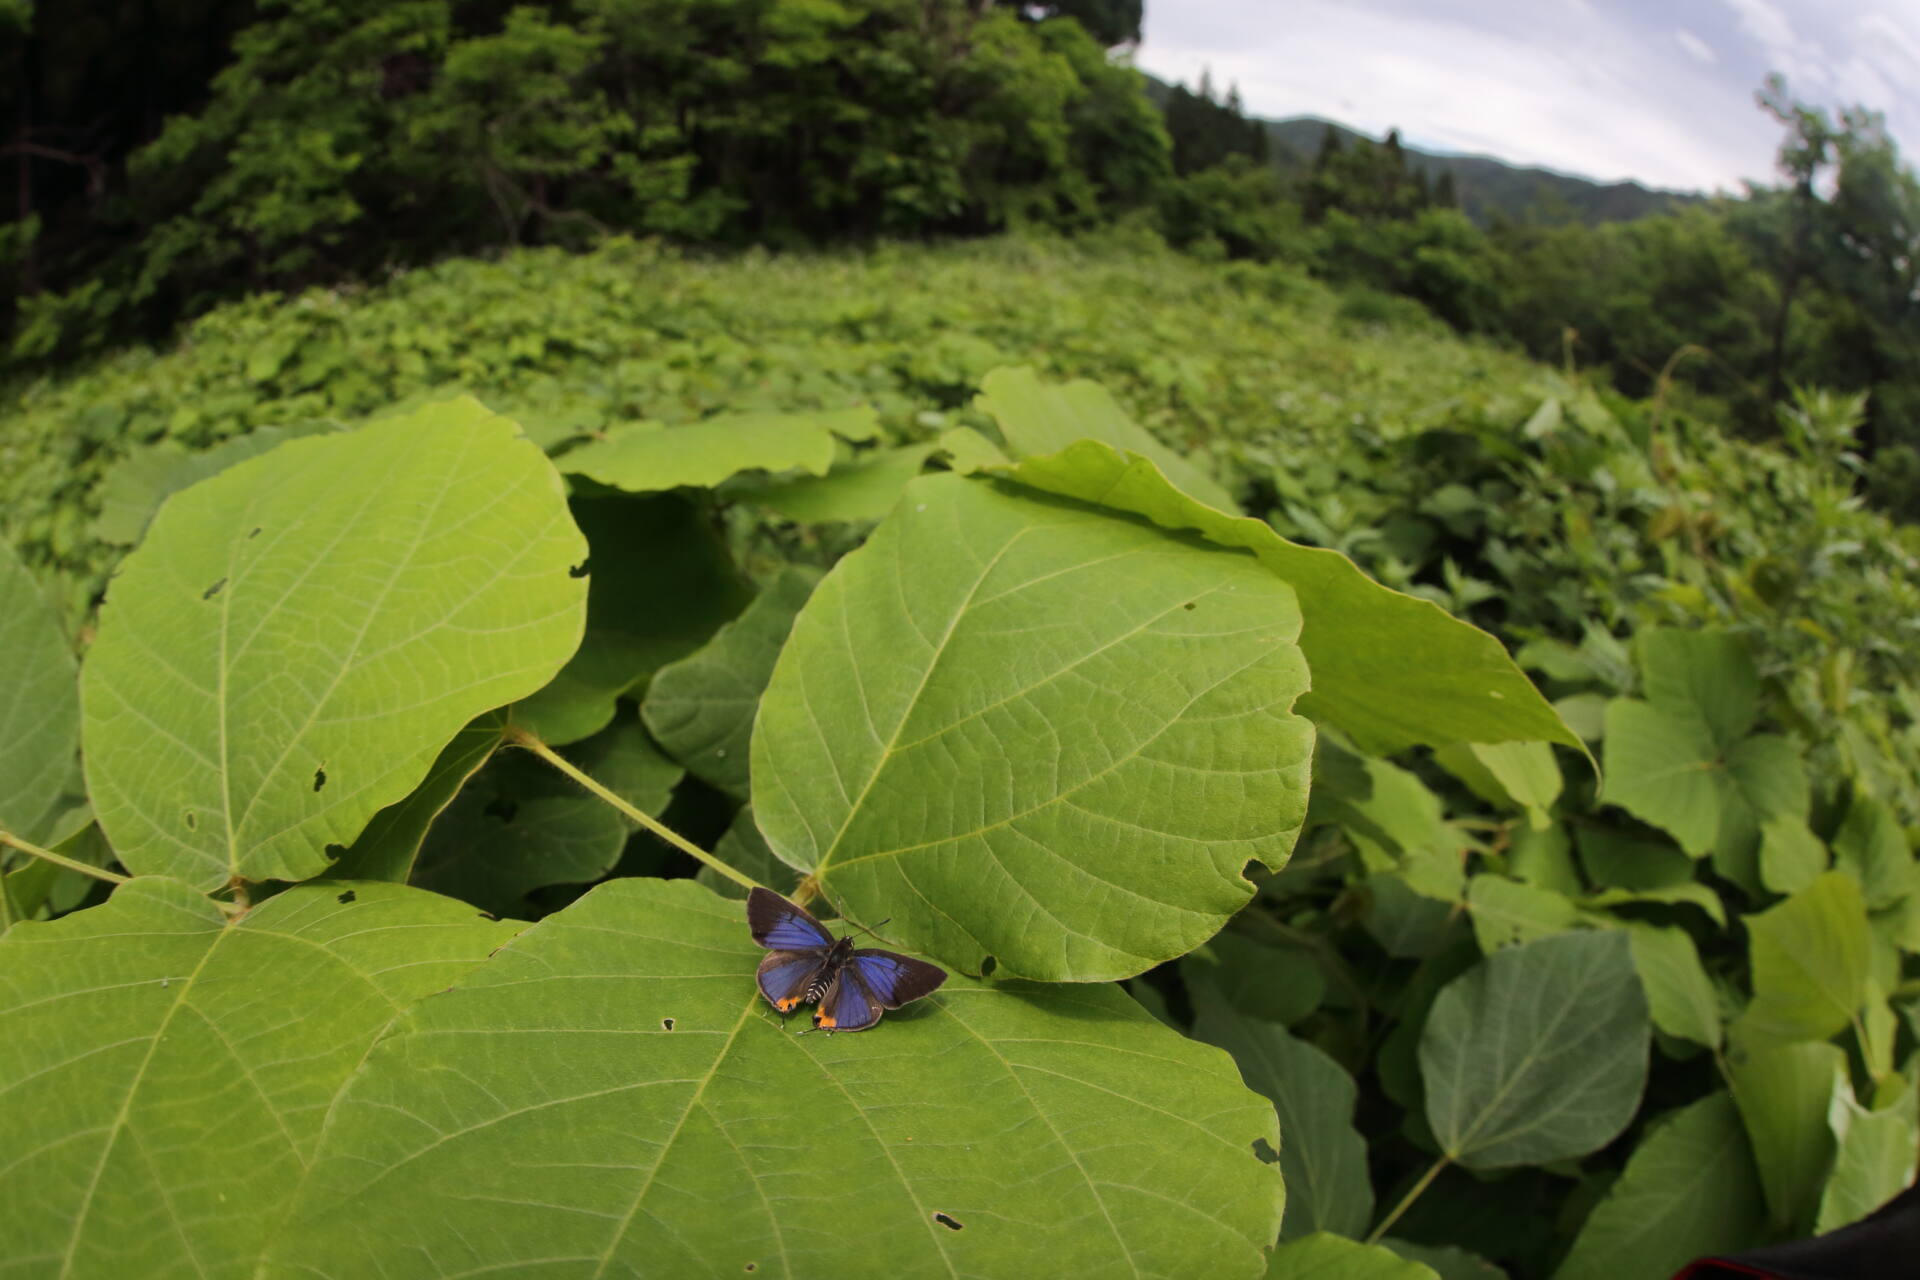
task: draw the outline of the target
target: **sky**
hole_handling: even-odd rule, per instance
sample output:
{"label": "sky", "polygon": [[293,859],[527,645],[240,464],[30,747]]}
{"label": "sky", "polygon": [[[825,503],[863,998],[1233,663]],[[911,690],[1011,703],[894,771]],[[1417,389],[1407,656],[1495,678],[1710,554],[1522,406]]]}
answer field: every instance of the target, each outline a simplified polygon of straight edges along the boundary
{"label": "sky", "polygon": [[1406,144],[1428,150],[1481,154],[1607,181],[1628,179],[1671,189],[1740,192],[1742,179],[1776,182],[1773,159],[1783,131],[1753,100],[1769,71],[1784,73],[1793,97],[1832,109],[1859,104],[1882,112],[1905,157],[1920,155],[1920,0],[1146,0],[1145,27],[1135,64],[1164,79],[1195,85],[1203,68],[1221,90],[1236,83],[1248,113],[1269,118],[1321,115],[1377,136],[1396,126]]}

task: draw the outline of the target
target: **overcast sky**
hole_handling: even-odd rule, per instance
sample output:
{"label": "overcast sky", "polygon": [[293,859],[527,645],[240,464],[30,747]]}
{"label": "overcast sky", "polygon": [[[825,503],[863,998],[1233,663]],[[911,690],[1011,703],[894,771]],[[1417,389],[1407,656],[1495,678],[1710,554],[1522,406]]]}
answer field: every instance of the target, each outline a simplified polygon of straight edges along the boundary
{"label": "overcast sky", "polygon": [[1145,33],[1135,63],[1162,78],[1194,84],[1205,67],[1221,89],[1236,82],[1249,113],[1274,118],[1316,114],[1377,135],[1396,125],[1407,143],[1424,149],[1476,153],[1606,180],[1630,178],[1665,188],[1739,191],[1742,177],[1771,181],[1781,128],[1754,105],[1753,94],[1770,70],[1785,73],[1795,97],[1830,106],[1860,103],[1883,112],[1907,159],[1920,153],[1920,0],[1146,0]]}

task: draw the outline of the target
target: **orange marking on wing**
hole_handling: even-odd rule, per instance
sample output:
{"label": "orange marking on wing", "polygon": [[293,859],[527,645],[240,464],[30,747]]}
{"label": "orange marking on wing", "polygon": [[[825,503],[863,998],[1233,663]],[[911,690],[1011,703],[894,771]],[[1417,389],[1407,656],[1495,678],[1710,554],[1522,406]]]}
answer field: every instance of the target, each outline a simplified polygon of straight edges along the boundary
{"label": "orange marking on wing", "polygon": [[829,1015],[815,1013],[814,1021],[816,1026],[830,1029],[837,1026],[837,1022],[835,1018]]}
{"label": "orange marking on wing", "polygon": [[794,996],[776,1001],[776,1007],[783,1011],[790,1011],[799,1004],[801,998]]}

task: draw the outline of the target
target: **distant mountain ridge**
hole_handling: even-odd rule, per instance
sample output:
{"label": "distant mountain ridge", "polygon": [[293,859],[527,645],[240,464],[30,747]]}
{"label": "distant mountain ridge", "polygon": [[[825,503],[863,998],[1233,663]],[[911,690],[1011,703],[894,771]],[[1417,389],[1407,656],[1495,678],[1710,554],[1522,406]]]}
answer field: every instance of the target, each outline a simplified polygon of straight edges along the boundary
{"label": "distant mountain ridge", "polygon": [[[1590,224],[1629,220],[1707,202],[1709,196],[1651,188],[1634,181],[1606,183],[1541,168],[1517,166],[1490,156],[1438,154],[1403,145],[1409,167],[1426,173],[1430,180],[1451,171],[1462,210],[1475,222],[1484,224],[1497,219],[1541,223],[1580,222]],[[1305,176],[1327,130],[1330,126],[1347,146],[1363,138],[1376,143],[1382,141],[1335,122],[1309,116],[1260,121],[1267,128],[1271,161],[1287,178]]]}
{"label": "distant mountain ridge", "polygon": [[[1607,183],[1536,167],[1517,166],[1491,156],[1446,154],[1423,151],[1401,143],[1410,168],[1425,173],[1430,182],[1451,171],[1460,206],[1470,219],[1483,226],[1498,220],[1527,223],[1599,223],[1629,220],[1706,202],[1710,197],[1701,194],[1650,188],[1633,181]],[[1288,180],[1305,178],[1329,126],[1347,147],[1362,139],[1377,144],[1383,141],[1331,120],[1309,116],[1275,120],[1249,116],[1267,130],[1270,163]],[[1164,111],[1174,86],[1144,71],[1148,98]]]}

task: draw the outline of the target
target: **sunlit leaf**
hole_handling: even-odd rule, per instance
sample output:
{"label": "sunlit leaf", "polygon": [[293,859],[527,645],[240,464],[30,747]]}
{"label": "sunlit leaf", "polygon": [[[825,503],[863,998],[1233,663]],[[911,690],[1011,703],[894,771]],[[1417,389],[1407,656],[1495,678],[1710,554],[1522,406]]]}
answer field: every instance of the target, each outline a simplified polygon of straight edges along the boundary
{"label": "sunlit leaf", "polygon": [[1421,1038],[1419,1055],[1429,1119],[1444,1153],[1475,1169],[1542,1163],[1586,1154],[1616,1137],[1637,1110],[1648,1069],[1649,1033],[1647,1006],[1623,932],[1574,932],[1501,950],[1447,986],[1435,1001]]}
{"label": "sunlit leaf", "polygon": [[239,463],[275,448],[287,440],[339,430],[337,423],[320,420],[283,426],[259,426],[207,450],[193,452],[173,440],[162,440],[136,449],[119,459],[103,478],[99,488],[100,512],[93,524],[93,535],[104,542],[126,546],[139,542],[156,511],[168,496]]}
{"label": "sunlit leaf", "polygon": [[878,418],[870,408],[792,414],[752,414],[717,417],[682,426],[664,427],[654,423],[635,424],[565,453],[558,464],[568,473],[585,475],[599,483],[634,493],[656,492],[679,487],[711,487],[745,470],[779,471],[798,469],[824,476],[835,461],[836,439],[869,440],[879,434]]}
{"label": "sunlit leaf", "polygon": [[1188,495],[1218,510],[1237,513],[1239,509],[1229,492],[1182,455],[1166,447],[1127,417],[1103,386],[1083,379],[1059,384],[1043,383],[1029,367],[993,369],[983,377],[975,405],[994,419],[1015,458],[1033,458],[1057,453],[1082,440],[1092,440],[1148,460],[1171,482]]}
{"label": "sunlit leaf", "polygon": [[1835,865],[1851,873],[1862,886],[1867,907],[1874,912],[1891,906],[1914,891],[1917,866],[1896,816],[1885,805],[1869,796],[1856,796],[1833,843]]}
{"label": "sunlit leaf", "polygon": [[81,737],[76,661],[55,612],[9,544],[0,540],[0,754],[0,828],[37,844],[53,839],[60,814],[74,807],[76,794],[81,790],[77,754]]}
{"label": "sunlit leaf", "polygon": [[858,1035],[795,1035],[767,1006],[752,981],[760,951],[749,938],[740,907],[691,882],[625,879],[608,883],[532,928],[445,994],[420,1003],[374,1051],[334,1113],[295,1228],[281,1238],[274,1263],[328,1275],[501,1273],[547,1266],[671,1276],[957,1275],[1031,1277],[1036,1257],[1066,1258],[1090,1274],[1256,1275],[1280,1224],[1279,1178],[1254,1147],[1279,1141],[1270,1104],[1244,1089],[1226,1055],[1168,1032],[1115,987],[984,985],[956,975],[938,992]]}
{"label": "sunlit leaf", "polygon": [[836,465],[827,474],[745,485],[731,491],[731,496],[761,505],[793,520],[810,523],[877,520],[887,515],[911,480],[920,473],[936,446],[929,443],[868,452],[853,460]]}
{"label": "sunlit leaf", "polygon": [[1745,918],[1750,941],[1754,999],[1739,1023],[1743,1036],[1771,1040],[1823,1040],[1845,1027],[1862,1002],[1869,971],[1869,929],[1858,883],[1842,871],[1821,874],[1811,885],[1768,911]]}
{"label": "sunlit leaf", "polygon": [[1920,1121],[1916,1117],[1916,1093],[1912,1083],[1896,1076],[1897,1098],[1872,1110],[1860,1106],[1844,1078],[1837,1085],[1829,1113],[1829,1124],[1837,1144],[1832,1172],[1822,1191],[1814,1231],[1822,1235],[1868,1216],[1915,1181],[1916,1148],[1920,1146]]}
{"label": "sunlit leaf", "polygon": [[484,714],[460,731],[435,760],[427,775],[410,795],[380,811],[327,872],[328,878],[381,880],[403,883],[410,878],[421,846],[433,821],[441,814],[466,782],[488,761],[504,740],[506,720],[498,710]]}
{"label": "sunlit leaf", "polygon": [[334,1096],[398,1012],[484,958],[518,927],[481,920],[471,908],[400,885],[337,882],[289,889],[230,923],[213,903],[176,881],[149,876],[122,885],[107,904],[48,923],[22,923],[0,941],[0,1130],[8,1137],[0,1184],[5,1259],[29,1273],[122,1276],[249,1274],[310,1166]]}
{"label": "sunlit leaf", "polygon": [[1828,1119],[1833,1092],[1845,1069],[1844,1052],[1832,1043],[1805,1043],[1738,1051],[1729,1063],[1730,1086],[1751,1143],[1766,1197],[1770,1224],[1779,1232],[1809,1230],[1834,1156],[1835,1143]]}
{"label": "sunlit leaf", "polygon": [[1266,1274],[1268,1280],[1440,1280],[1435,1272],[1422,1263],[1402,1257],[1383,1245],[1366,1244],[1329,1233],[1323,1232],[1282,1243],[1271,1256]]}
{"label": "sunlit leaf", "polygon": [[587,554],[550,463],[507,422],[466,399],[439,404],[350,433],[295,440],[171,497],[111,587],[81,679],[88,786],[100,823],[130,870],[173,874],[205,890],[231,879],[302,879],[326,868],[329,846],[353,842],[374,814],[418,787],[438,754],[475,715],[544,685],[579,643],[585,584],[569,573]]}
{"label": "sunlit leaf", "polygon": [[1828,867],[1828,849],[1809,827],[1804,818],[1797,815],[1773,815],[1762,821],[1759,857],[1759,874],[1762,884],[1772,893],[1791,894],[1806,888]]}
{"label": "sunlit leaf", "polygon": [[893,517],[821,582],[797,621],[760,705],[752,746],[752,792],[758,825],[782,859],[814,875],[837,905],[857,921],[891,917],[893,934],[973,973],[991,956],[1002,974],[1088,981],[1126,976],[1187,951],[1215,932],[1253,893],[1241,871],[1249,860],[1283,864],[1303,817],[1313,730],[1288,709],[1305,686],[1292,593],[1251,561],[1126,518],[946,474],[917,479]]}
{"label": "sunlit leaf", "polygon": [[1586,750],[1492,636],[1448,615],[1432,602],[1387,589],[1367,577],[1339,552],[1289,543],[1262,520],[1231,517],[1181,493],[1147,459],[1121,453],[1106,445],[1085,441],[1053,456],[1026,459],[1012,473],[1022,484],[1143,516],[1166,529],[1192,530],[1221,545],[1249,549],[1269,571],[1295,589],[1304,619],[1299,641],[1313,674],[1313,690],[1300,701],[1300,713],[1336,726],[1369,754],[1386,755],[1413,745],[1458,742],[1551,741]]}
{"label": "sunlit leaf", "polygon": [[1631,922],[1627,927],[1634,963],[1647,997],[1651,1019],[1657,1028],[1669,1035],[1716,1049],[1722,1041],[1722,1025],[1718,999],[1691,936],[1682,929]]}
{"label": "sunlit leaf", "polygon": [[1555,1280],[1613,1280],[1618,1276],[1670,1276],[1695,1258],[1738,1250],[1759,1243],[1766,1212],[1753,1154],[1731,1096],[1718,1091],[1656,1122],[1629,1158],[1624,1173],[1585,1221],[1568,1256],[1555,1273]]}

